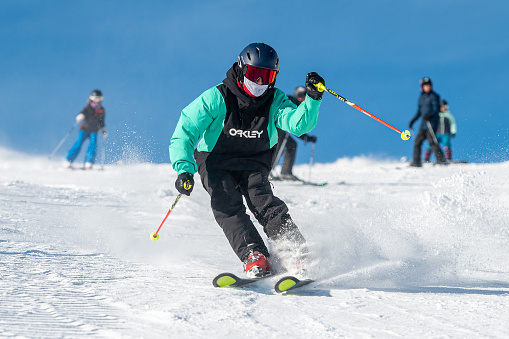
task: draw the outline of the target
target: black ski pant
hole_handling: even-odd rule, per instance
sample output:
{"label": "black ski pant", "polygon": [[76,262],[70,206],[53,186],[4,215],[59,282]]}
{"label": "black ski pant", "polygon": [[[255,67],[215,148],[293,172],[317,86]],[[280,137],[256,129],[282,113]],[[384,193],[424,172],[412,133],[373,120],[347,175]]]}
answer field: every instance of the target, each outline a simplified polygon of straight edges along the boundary
{"label": "black ski pant", "polygon": [[413,163],[421,163],[421,150],[424,140],[428,140],[429,144],[433,151],[436,157],[438,163],[445,162],[443,153],[439,145],[435,141],[435,139],[429,130],[424,130],[420,129],[415,139],[413,155]]}
{"label": "black ski pant", "polygon": [[247,206],[261,225],[269,239],[276,239],[283,234],[290,231],[299,235],[303,239],[297,227],[293,222],[289,214],[287,205],[273,194],[268,178],[268,168],[256,171],[246,170],[229,170],[219,169],[207,170],[205,166],[200,166],[199,173],[204,187],[211,197],[211,205],[214,217],[222,229],[232,248],[241,261],[245,261],[251,251],[258,251],[267,256],[270,255],[262,238],[247,213],[243,198],[245,199]]}
{"label": "black ski pant", "polygon": [[[288,133],[288,135],[284,151],[284,158],[282,166],[281,174],[292,174],[293,167],[296,157],[297,143]],[[278,145],[277,149],[276,154],[278,154],[282,145],[284,139],[285,139],[287,132],[280,129],[278,129]],[[280,161],[277,158],[276,161]],[[276,165],[278,164],[273,164]]]}

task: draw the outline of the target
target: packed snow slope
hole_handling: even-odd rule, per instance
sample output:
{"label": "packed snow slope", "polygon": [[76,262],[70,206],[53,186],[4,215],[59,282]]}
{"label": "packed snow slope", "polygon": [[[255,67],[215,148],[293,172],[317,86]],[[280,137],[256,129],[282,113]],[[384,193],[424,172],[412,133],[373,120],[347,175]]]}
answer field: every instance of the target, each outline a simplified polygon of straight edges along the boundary
{"label": "packed snow slope", "polygon": [[[176,175],[169,164],[150,164],[106,165],[104,171],[65,170],[61,162],[0,150],[0,337],[57,338],[65,337],[162,338],[311,338],[393,338],[408,337],[473,338],[502,338],[508,336],[509,310],[509,179],[509,163],[483,164],[460,164],[411,168],[406,163],[365,158],[344,158],[328,164],[317,164],[312,168],[311,180],[329,182],[325,188],[274,183],[275,194],[287,202],[294,219],[309,242],[314,257],[310,275],[318,281],[294,295],[278,295],[272,290],[276,277],[266,279],[246,289],[216,289],[210,283],[216,274],[227,271],[242,275],[242,265],[234,255],[210,211],[208,194],[198,184],[192,195],[181,199],[162,228],[158,242],[150,240],[177,195],[174,185]],[[308,179],[308,165],[295,167],[295,174]]]}

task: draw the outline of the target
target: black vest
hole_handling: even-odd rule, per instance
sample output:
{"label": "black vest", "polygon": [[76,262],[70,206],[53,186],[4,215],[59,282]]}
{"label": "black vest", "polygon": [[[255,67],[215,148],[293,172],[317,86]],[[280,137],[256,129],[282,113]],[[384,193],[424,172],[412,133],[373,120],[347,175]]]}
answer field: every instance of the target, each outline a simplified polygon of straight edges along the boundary
{"label": "black vest", "polygon": [[261,166],[266,169],[270,170],[275,148],[270,149],[270,139],[268,133],[268,128],[270,108],[273,101],[274,93],[272,89],[259,98],[255,98],[245,101],[245,98],[237,96],[223,83],[216,87],[222,95],[226,106],[226,113],[223,129],[212,151],[210,152],[195,152],[195,158],[199,166],[206,165],[209,170],[215,168],[225,170],[252,170],[257,169]]}

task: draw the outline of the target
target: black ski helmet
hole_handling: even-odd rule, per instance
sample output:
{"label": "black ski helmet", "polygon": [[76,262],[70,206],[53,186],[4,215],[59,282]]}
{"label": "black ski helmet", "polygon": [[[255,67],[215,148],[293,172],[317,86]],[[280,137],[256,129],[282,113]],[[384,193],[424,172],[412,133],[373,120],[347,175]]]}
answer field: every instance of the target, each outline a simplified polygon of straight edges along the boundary
{"label": "black ski helmet", "polygon": [[427,77],[425,77],[421,79],[420,82],[421,88],[424,85],[428,84],[428,85],[432,86],[432,83],[431,78]]}
{"label": "black ski helmet", "polygon": [[98,102],[103,100],[103,96],[101,91],[97,89],[95,91],[94,89],[89,97],[90,100],[94,102]]}
{"label": "black ski helmet", "polygon": [[263,43],[251,43],[243,49],[240,53],[238,57],[238,64],[242,73],[242,77],[238,80],[242,82],[245,74],[249,65],[267,69],[272,70],[279,71],[280,68],[279,63],[279,59],[276,51],[270,46]]}
{"label": "black ski helmet", "polygon": [[300,98],[305,98],[306,94],[306,90],[305,87],[301,86],[299,86],[294,89],[294,93],[293,93],[295,98],[299,99]]}

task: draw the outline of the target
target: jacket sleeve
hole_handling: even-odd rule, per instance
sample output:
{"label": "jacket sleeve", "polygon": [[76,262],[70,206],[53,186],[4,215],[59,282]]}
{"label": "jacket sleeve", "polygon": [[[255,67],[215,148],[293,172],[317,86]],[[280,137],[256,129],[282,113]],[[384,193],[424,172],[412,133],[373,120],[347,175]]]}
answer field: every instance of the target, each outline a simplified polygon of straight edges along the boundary
{"label": "jacket sleeve", "polygon": [[297,136],[300,136],[311,131],[316,127],[318,120],[319,108],[322,100],[314,100],[310,97],[306,95],[305,99],[298,107],[294,104],[291,101],[282,91],[278,90],[276,91],[275,98],[279,103],[279,107],[276,113],[275,119],[276,127],[293,134]]}
{"label": "jacket sleeve", "polygon": [[450,133],[452,134],[456,134],[457,132],[457,128],[454,116],[449,112],[448,116],[450,123]]}
{"label": "jacket sleeve", "polygon": [[102,108],[102,111],[99,115],[98,121],[100,128],[104,128],[105,126],[105,110],[106,109]]}
{"label": "jacket sleeve", "polygon": [[206,91],[182,110],[181,115],[171,139],[169,150],[170,159],[173,169],[179,174],[186,172],[193,174],[198,170],[196,162],[193,156],[194,150],[196,145],[209,125],[218,117],[218,112],[224,104],[224,99],[217,88],[214,87]]}

